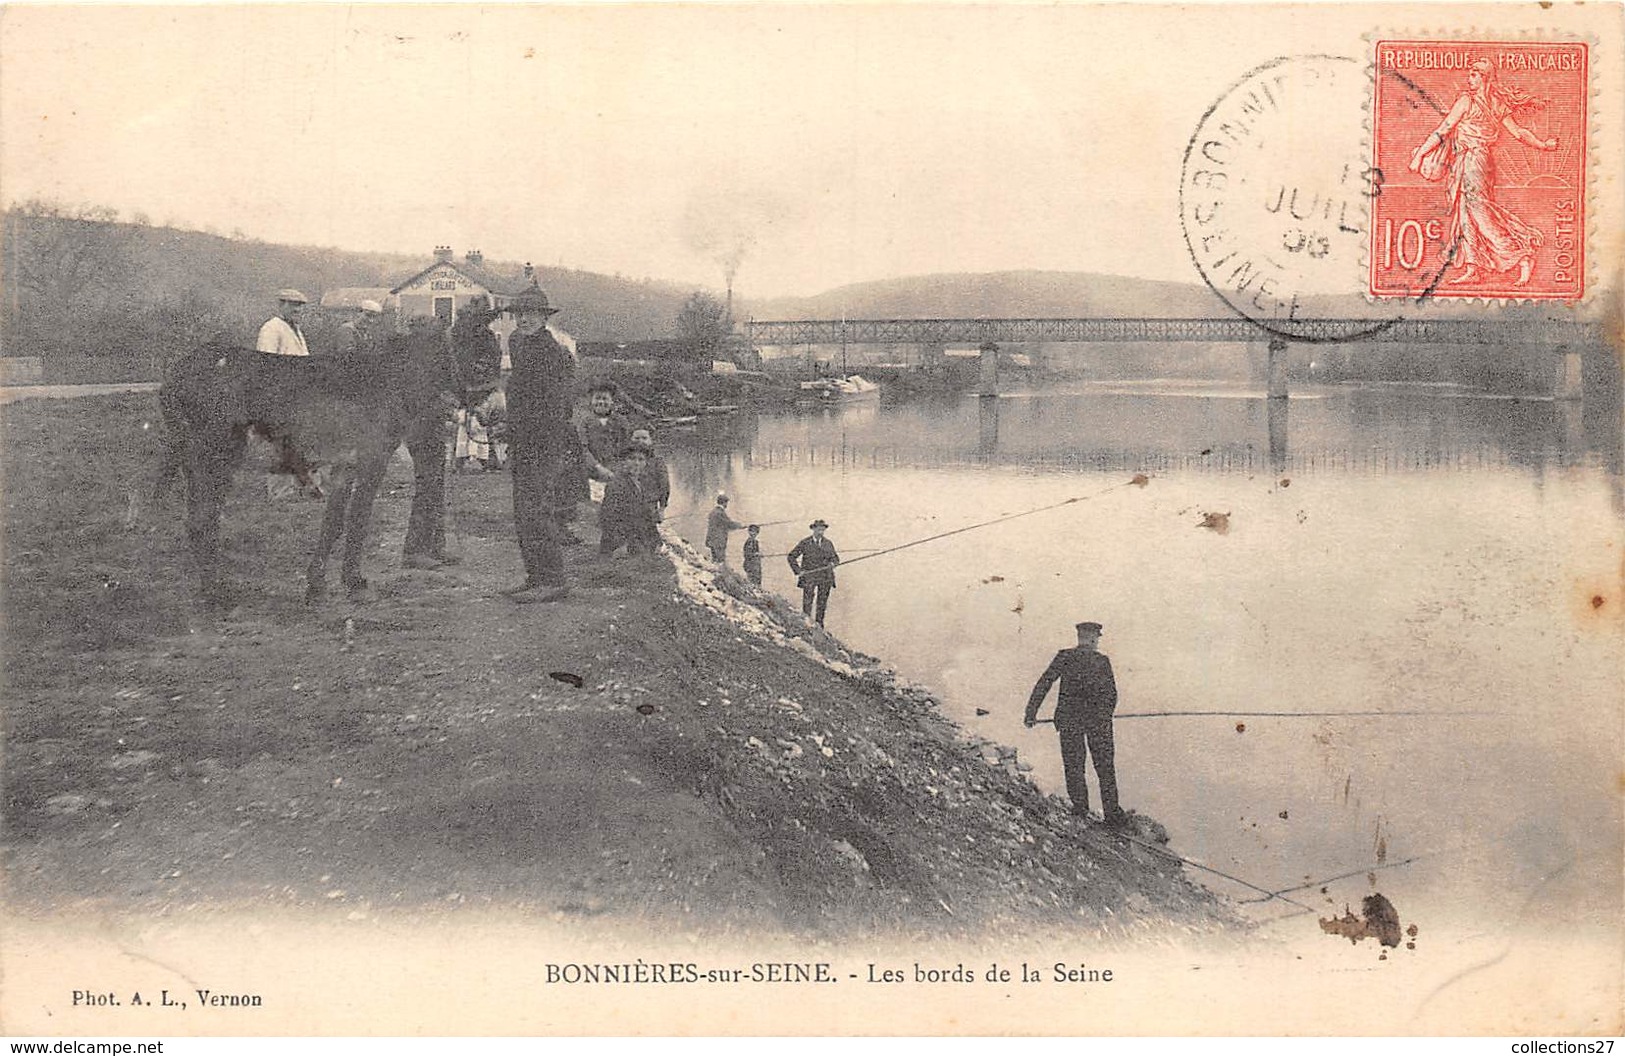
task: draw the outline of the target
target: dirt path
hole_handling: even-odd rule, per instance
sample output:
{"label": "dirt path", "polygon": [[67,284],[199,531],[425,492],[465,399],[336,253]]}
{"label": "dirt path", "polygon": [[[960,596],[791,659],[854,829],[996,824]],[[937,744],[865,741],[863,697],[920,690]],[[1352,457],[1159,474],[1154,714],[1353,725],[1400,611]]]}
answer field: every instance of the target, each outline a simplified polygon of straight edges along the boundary
{"label": "dirt path", "polygon": [[321,511],[318,502],[268,503],[257,472],[240,474],[224,535],[241,602],[229,616],[205,620],[190,600],[179,511],[148,509],[143,496],[156,453],[156,405],[150,395],[17,404],[5,412],[6,830],[9,898],[40,911],[86,906],[162,915],[210,907],[307,906],[353,919],[408,910],[496,905],[545,916],[637,920],[692,929],[803,934],[902,928],[971,933],[1013,918],[1119,928],[1150,920],[1204,930],[1228,925],[1228,915],[1163,857],[1080,825],[987,746],[965,743],[928,696],[677,545],[657,561],[604,560],[583,546],[569,552],[575,594],[557,605],[515,606],[496,592],[518,576],[506,474],[459,476],[452,485],[455,569],[405,572],[397,563],[410,487],[408,466],[395,464],[380,503],[367,565],[377,600],[306,607],[297,576]]}

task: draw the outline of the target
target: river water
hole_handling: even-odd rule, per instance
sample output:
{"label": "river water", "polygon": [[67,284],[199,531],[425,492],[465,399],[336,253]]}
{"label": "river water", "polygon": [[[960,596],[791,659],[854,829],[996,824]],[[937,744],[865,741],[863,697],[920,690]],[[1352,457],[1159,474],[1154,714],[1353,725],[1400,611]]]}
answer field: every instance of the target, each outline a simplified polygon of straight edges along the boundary
{"label": "river water", "polygon": [[[675,481],[669,524],[698,543],[715,493],[728,492],[737,519],[781,523],[763,530],[767,588],[799,597],[783,556],[820,516],[845,559],[827,623],[843,640],[941,692],[949,715],[971,732],[1017,747],[1043,790],[1064,789],[1053,730],[1020,722],[1031,685],[1080,619],[1100,620],[1121,689],[1116,753],[1123,803],[1164,822],[1179,853],[1272,891],[1351,872],[1356,875],[1251,909],[1264,923],[1341,909],[1376,886],[1407,919],[1460,928],[1602,919],[1617,937],[1621,891],[1621,484],[1617,451],[1594,446],[1596,408],[1490,397],[1452,388],[1329,388],[1295,393],[1284,409],[1241,387],[1168,381],[738,416],[663,435]],[[862,561],[865,552],[1044,507],[1055,508]],[[1128,716],[1163,711],[1384,713],[1376,716]],[[1254,892],[1209,874],[1200,881],[1240,900]],[[738,565],[742,533],[731,540],[730,563]]]}

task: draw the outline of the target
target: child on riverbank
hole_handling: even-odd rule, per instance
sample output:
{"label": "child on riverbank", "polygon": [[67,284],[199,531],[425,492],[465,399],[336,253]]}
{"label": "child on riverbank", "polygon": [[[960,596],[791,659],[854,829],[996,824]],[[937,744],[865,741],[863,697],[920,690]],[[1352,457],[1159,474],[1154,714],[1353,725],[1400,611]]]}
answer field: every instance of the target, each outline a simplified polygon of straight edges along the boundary
{"label": "child on riverbank", "polygon": [[657,525],[657,506],[642,480],[649,453],[641,447],[629,447],[624,453],[619,469],[607,483],[599,514],[601,535],[599,553],[605,556],[614,555],[624,544],[630,556],[656,553],[660,544]]}
{"label": "child on riverbank", "polygon": [[757,586],[762,586],[762,567],[759,540],[760,525],[750,524],[748,528],[748,537],[743,546],[743,563],[744,569],[751,583]]}

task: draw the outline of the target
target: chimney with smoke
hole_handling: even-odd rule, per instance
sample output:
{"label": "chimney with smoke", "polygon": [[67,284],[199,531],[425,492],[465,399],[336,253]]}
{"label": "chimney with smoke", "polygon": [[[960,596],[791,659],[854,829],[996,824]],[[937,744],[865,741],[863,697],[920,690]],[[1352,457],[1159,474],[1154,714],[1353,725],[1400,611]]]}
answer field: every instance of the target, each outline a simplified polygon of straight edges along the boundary
{"label": "chimney with smoke", "polygon": [[449,246],[440,245],[435,247],[434,254],[435,259],[439,262],[450,262],[453,258],[454,254],[452,248]]}

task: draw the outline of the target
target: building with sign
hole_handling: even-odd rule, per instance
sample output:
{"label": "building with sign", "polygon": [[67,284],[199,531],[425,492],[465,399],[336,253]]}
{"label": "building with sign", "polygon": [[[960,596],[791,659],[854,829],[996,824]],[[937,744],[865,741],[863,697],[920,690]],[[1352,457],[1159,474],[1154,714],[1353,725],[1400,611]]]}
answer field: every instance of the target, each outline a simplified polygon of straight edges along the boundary
{"label": "building with sign", "polygon": [[477,250],[468,251],[462,261],[456,261],[451,247],[441,246],[435,249],[434,262],[389,291],[398,306],[399,315],[403,320],[418,316],[438,316],[449,326],[464,306],[477,297],[488,297],[493,307],[501,307],[531,280],[532,268],[527,264],[523,275],[511,278],[500,276],[485,267],[482,253]]}

